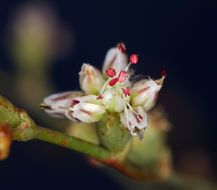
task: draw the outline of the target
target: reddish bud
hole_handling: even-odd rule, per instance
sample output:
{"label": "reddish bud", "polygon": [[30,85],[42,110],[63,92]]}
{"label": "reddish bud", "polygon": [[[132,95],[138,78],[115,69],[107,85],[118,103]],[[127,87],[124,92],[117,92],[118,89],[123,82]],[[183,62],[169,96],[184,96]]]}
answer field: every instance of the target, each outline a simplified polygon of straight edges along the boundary
{"label": "reddish bud", "polygon": [[72,103],[76,104],[80,103],[80,101],[76,99],[72,101],[74,102]]}
{"label": "reddish bud", "polygon": [[112,68],[108,68],[106,71],[107,75],[112,78],[113,77],[116,75],[116,71]]}
{"label": "reddish bud", "polygon": [[138,55],[136,54],[131,54],[130,59],[130,63],[133,64],[137,64],[138,60]]}
{"label": "reddish bud", "polygon": [[144,118],[140,115],[138,115],[139,120],[142,120]]}
{"label": "reddish bud", "polygon": [[128,86],[126,89],[121,88],[123,89],[122,90],[125,96],[130,96],[130,91]]}
{"label": "reddish bud", "polygon": [[96,98],[98,99],[96,100],[104,98],[100,95]]}
{"label": "reddish bud", "polygon": [[160,73],[161,76],[164,77],[166,76],[167,72],[164,68]]}
{"label": "reddish bud", "polygon": [[118,80],[120,82],[121,82],[125,81],[127,72],[126,71],[122,71],[119,73]]}
{"label": "reddish bud", "polygon": [[121,42],[118,46],[118,49],[122,52],[120,53],[124,53],[126,50],[126,48],[124,44],[122,43]]}
{"label": "reddish bud", "polygon": [[118,80],[118,78],[115,78],[113,79],[109,82],[110,87],[111,86],[112,86],[116,84]]}

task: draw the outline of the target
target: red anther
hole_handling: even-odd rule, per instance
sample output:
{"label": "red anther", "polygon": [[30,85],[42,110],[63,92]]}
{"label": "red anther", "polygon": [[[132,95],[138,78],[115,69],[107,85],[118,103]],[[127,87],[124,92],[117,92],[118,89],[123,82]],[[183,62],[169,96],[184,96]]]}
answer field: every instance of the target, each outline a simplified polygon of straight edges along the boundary
{"label": "red anther", "polygon": [[113,79],[109,82],[110,87],[111,86],[112,86],[116,84],[118,80],[118,78],[115,78]]}
{"label": "red anther", "polygon": [[72,101],[74,102],[72,103],[76,104],[80,103],[80,101],[76,99]]}
{"label": "red anther", "polygon": [[130,63],[133,64],[137,64],[138,60],[138,55],[136,54],[131,54],[130,57]]}
{"label": "red anther", "polygon": [[142,120],[144,118],[140,115],[138,115],[139,120]]}
{"label": "red anther", "polygon": [[164,68],[160,73],[161,76],[164,77],[166,76],[167,72]]}
{"label": "red anther", "polygon": [[113,77],[116,75],[116,71],[112,68],[108,68],[106,71],[107,75],[112,78]]}
{"label": "red anther", "polygon": [[124,44],[123,43],[119,43],[118,45],[118,49],[122,52],[120,53],[124,53],[126,50],[126,48]]}
{"label": "red anther", "polygon": [[96,98],[98,99],[96,100],[104,98],[100,95]]}
{"label": "red anther", "polygon": [[121,82],[125,81],[127,72],[126,71],[122,71],[119,73],[118,80],[120,82]]}
{"label": "red anther", "polygon": [[19,109],[19,113],[22,114],[26,111],[22,109]]}
{"label": "red anther", "polygon": [[130,96],[130,90],[128,86],[126,89],[121,88],[123,89],[122,90],[125,96]]}

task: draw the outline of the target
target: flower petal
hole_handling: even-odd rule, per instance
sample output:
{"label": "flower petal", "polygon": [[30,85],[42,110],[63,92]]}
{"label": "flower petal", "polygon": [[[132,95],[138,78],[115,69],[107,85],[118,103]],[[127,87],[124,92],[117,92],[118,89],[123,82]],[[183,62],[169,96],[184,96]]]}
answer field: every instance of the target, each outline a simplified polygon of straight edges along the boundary
{"label": "flower petal", "polygon": [[117,47],[115,48],[113,48],[109,49],[106,55],[103,65],[102,71],[104,75],[106,74],[106,70],[109,68],[111,68],[115,69],[116,73],[119,73],[120,71],[125,69],[128,63],[128,59],[126,54],[122,53],[121,52]]}
{"label": "flower petal", "polygon": [[79,73],[80,78],[79,79],[81,89],[86,93],[91,94],[97,94],[101,91],[100,90],[105,82],[101,73],[98,69],[93,66],[89,64],[83,64],[80,72]]}
{"label": "flower petal", "polygon": [[131,90],[131,102],[133,106],[137,106],[139,105],[143,106],[144,110],[147,111],[148,111],[155,105],[158,93],[160,90],[162,86],[162,83],[154,81],[155,80],[149,79],[150,80],[145,79],[137,82],[134,84]]}
{"label": "flower petal", "polygon": [[139,136],[143,133],[147,126],[147,115],[146,113],[141,106],[139,106],[134,108],[135,113],[130,109],[125,109],[124,113],[121,113],[120,116],[121,123],[128,129],[133,136]]}
{"label": "flower petal", "polygon": [[[69,112],[66,113],[66,116],[70,119],[74,121],[74,120],[78,120],[83,122],[90,123],[95,122],[102,118],[103,115],[105,111],[104,105],[103,107],[102,102],[100,99],[97,99],[97,96],[93,95],[82,95],[84,96],[76,97],[76,98],[71,100],[71,102],[68,107]],[[75,105],[75,99],[77,103]]]}
{"label": "flower petal", "polygon": [[41,108],[45,110],[45,112],[52,116],[57,117],[64,117],[65,115],[66,108],[72,99],[82,94],[80,91],[69,91],[65,92],[53,94],[45,98],[41,104],[39,105],[40,107]]}

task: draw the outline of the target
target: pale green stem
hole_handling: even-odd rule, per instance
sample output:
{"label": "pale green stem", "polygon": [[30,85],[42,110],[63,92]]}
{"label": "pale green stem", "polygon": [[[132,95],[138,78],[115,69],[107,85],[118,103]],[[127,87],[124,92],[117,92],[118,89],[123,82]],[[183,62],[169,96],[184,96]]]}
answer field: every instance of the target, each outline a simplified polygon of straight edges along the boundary
{"label": "pale green stem", "polygon": [[24,141],[28,140],[37,139],[43,141],[61,146],[80,152],[88,155],[98,159],[103,160],[111,157],[113,154],[109,151],[98,145],[93,144],[71,136],[69,136],[61,132],[59,132],[46,128],[38,126],[33,127],[35,128],[17,129],[13,129],[13,139],[15,140]]}

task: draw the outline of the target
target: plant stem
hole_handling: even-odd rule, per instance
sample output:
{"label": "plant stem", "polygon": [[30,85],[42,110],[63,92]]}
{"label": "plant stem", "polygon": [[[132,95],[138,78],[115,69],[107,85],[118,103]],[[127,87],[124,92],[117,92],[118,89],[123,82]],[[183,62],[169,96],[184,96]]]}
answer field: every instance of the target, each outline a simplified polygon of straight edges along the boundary
{"label": "plant stem", "polygon": [[[109,151],[98,145],[93,144],[77,138],[70,136],[67,135],[61,132],[59,132],[46,128],[40,126],[36,126],[32,128],[31,129],[27,127],[24,129],[14,129],[13,132],[13,139],[16,140],[24,141],[29,140],[36,139],[54,144],[68,148],[88,155],[98,159],[105,159],[111,157],[113,154]],[[26,139],[26,136],[28,136],[28,139]]]}
{"label": "plant stem", "polygon": [[35,129],[36,131],[34,138],[40,140],[54,144],[62,146],[67,148],[72,149],[76,151],[84,153],[99,159],[105,159],[111,157],[111,152],[110,152],[103,148],[98,145],[93,144],[79,139],[74,137],[69,136],[60,132],[55,131],[45,128],[37,126]]}

